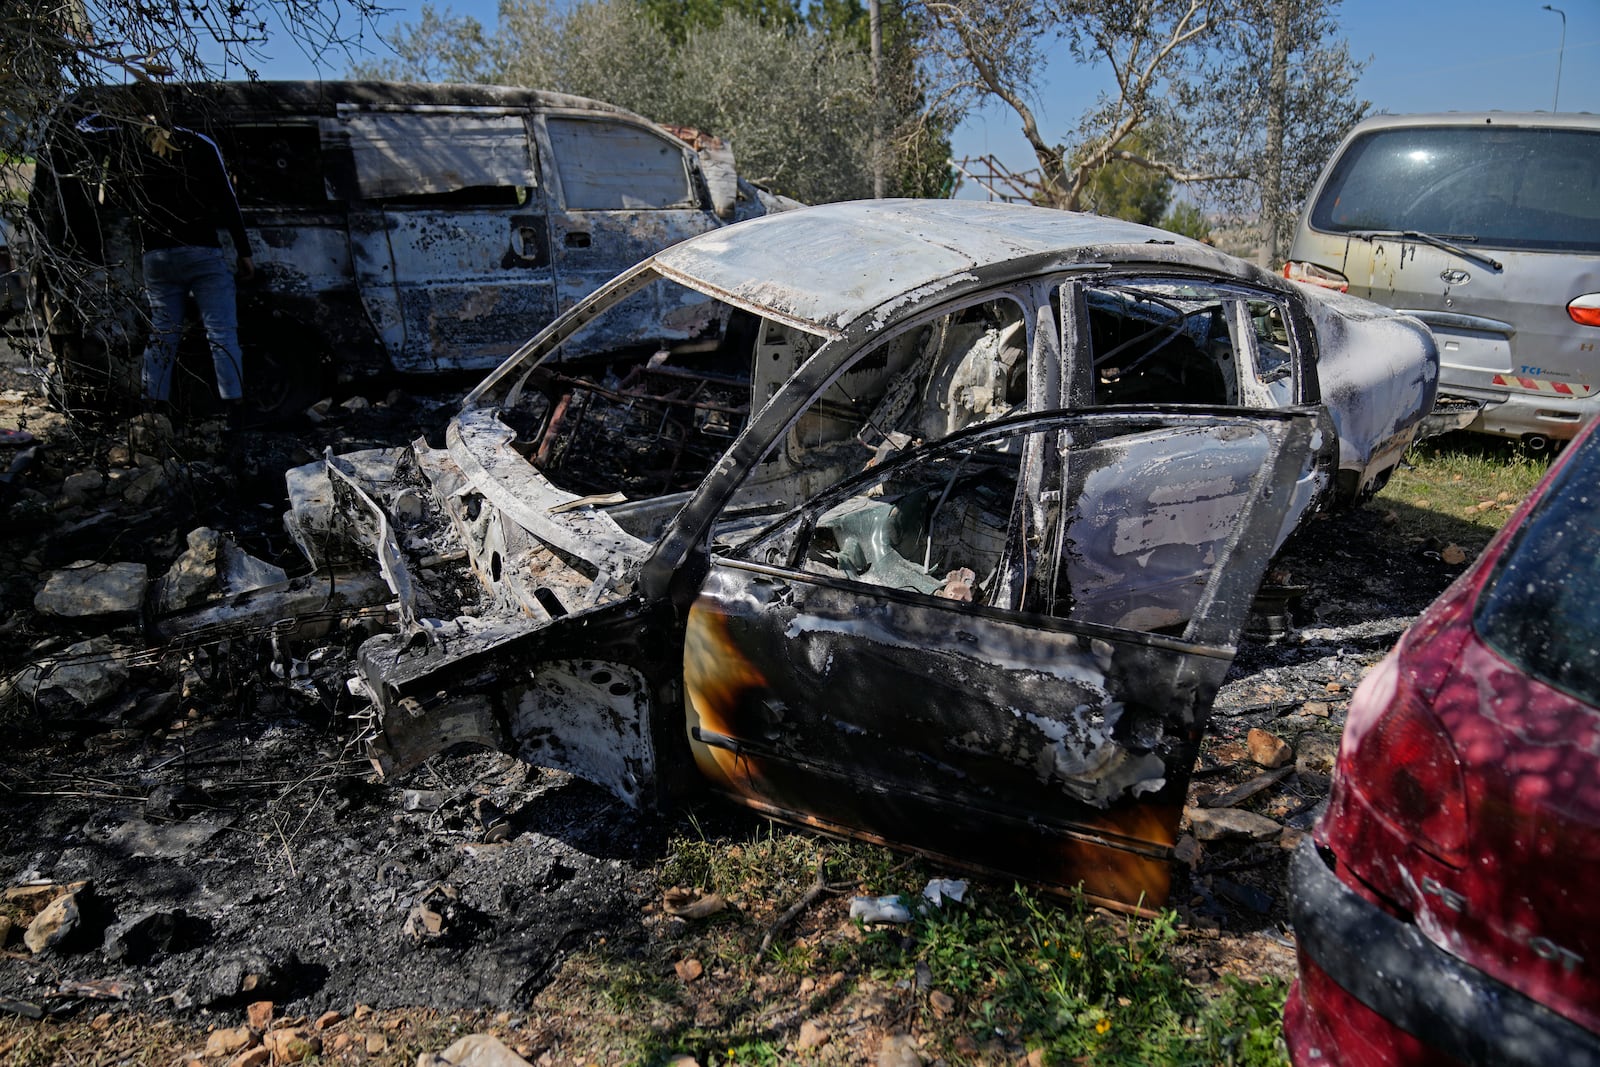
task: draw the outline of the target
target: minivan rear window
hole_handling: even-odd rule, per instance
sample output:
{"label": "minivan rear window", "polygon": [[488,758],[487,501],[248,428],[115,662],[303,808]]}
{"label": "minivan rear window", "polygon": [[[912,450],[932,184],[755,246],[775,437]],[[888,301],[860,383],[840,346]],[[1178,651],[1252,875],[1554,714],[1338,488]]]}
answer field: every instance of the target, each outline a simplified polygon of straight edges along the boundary
{"label": "minivan rear window", "polygon": [[1473,126],[1391,128],[1374,131],[1353,140],[1339,160],[1311,212],[1312,228],[1331,232],[1416,230],[1496,248],[1537,251],[1600,252],[1600,132],[1570,129]]}
{"label": "minivan rear window", "polygon": [[1600,706],[1600,647],[1593,638],[1600,629],[1600,480],[1600,437],[1590,437],[1572,457],[1554,484],[1547,486],[1540,501],[1502,557],[1476,608],[1474,624],[1484,641],[1521,670],[1588,703]]}

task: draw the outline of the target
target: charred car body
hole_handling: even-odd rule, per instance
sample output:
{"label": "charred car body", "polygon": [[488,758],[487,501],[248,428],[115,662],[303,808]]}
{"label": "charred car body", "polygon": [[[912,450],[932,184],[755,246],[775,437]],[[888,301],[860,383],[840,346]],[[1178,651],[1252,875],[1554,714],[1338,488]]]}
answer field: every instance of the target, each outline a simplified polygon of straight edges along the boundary
{"label": "charred car body", "polygon": [[257,82],[123,87],[80,93],[62,108],[33,184],[27,220],[35,289],[63,382],[77,400],[130,389],[145,333],[134,204],[118,183],[119,159],[143,116],[203,133],[217,142],[236,184],[260,280],[240,289],[240,319],[252,399],[268,408],[291,410],[323,386],[326,371],[347,377],[383,370],[422,373],[492,368],[526,338],[620,271],[675,241],[793,204],[737,179],[727,143],[696,135],[697,150],[658,125],[612,105],[566,95],[507,87],[356,82]]}
{"label": "charred car body", "polygon": [[[458,742],[489,744],[603,784],[632,806],[656,807],[701,779],[740,802],[787,819],[941,855],[1126,906],[1159,903],[1195,751],[1258,583],[1274,549],[1313,505],[1358,499],[1383,480],[1433,401],[1437,356],[1426,328],[1356,299],[1311,293],[1195,243],[1130,223],[1040,209],[937,201],[847,203],[772,216],[676,245],[623,274],[523,348],[468,396],[444,443],[335,456],[289,473],[291,533],[319,568],[375,558],[398,603],[398,629],[361,645],[361,676],[374,705],[373,759],[398,771]],[[629,324],[643,317],[661,326],[651,343],[638,345]]]}

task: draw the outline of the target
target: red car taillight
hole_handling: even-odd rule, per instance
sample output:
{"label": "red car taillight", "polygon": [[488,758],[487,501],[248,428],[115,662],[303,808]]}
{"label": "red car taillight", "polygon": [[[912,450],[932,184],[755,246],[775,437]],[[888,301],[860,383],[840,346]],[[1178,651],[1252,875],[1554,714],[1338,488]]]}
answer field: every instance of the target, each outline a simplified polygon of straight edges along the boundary
{"label": "red car taillight", "polygon": [[1600,293],[1583,294],[1573,299],[1567,306],[1569,317],[1576,323],[1589,326],[1600,326]]}
{"label": "red car taillight", "polygon": [[1350,285],[1345,276],[1335,271],[1305,261],[1289,261],[1284,264],[1283,275],[1287,279],[1313,286],[1347,292]]}
{"label": "red car taillight", "polygon": [[1415,846],[1456,867],[1464,863],[1467,838],[1466,792],[1462,767],[1449,735],[1406,684],[1404,667],[1390,663],[1388,671],[1377,671],[1359,690],[1350,710],[1350,726],[1339,768],[1344,787],[1360,795],[1372,813]]}

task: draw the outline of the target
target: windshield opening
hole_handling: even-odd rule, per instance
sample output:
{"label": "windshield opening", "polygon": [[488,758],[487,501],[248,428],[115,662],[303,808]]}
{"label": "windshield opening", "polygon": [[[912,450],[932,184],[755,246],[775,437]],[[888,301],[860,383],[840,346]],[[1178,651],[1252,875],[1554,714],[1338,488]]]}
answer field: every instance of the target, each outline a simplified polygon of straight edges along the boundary
{"label": "windshield opening", "polygon": [[1525,250],[1600,252],[1600,132],[1569,129],[1539,129],[1484,126],[1382,129],[1358,138],[1345,150],[1312,210],[1310,222],[1318,230],[1340,233],[1413,230],[1488,247]]}
{"label": "windshield opening", "polygon": [[685,492],[697,486],[744,427],[750,414],[753,361],[766,319],[656,275],[641,284],[616,289],[593,308],[594,314],[564,336],[546,338],[543,356],[519,376],[500,376],[472,402],[497,408],[499,419],[515,432],[513,446],[558,488],[587,497],[621,495],[614,503],[643,500]]}

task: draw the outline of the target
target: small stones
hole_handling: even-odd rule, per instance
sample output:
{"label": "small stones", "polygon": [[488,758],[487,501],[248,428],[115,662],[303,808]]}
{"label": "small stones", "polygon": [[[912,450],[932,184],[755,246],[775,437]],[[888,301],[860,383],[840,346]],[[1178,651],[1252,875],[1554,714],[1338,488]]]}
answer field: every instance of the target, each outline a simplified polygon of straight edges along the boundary
{"label": "small stones", "polygon": [[216,1030],[208,1035],[203,1055],[208,1057],[231,1056],[255,1045],[257,1040],[249,1027],[242,1026],[233,1028]]}
{"label": "small stones", "polygon": [[257,1032],[266,1031],[270,1026],[273,1017],[274,1005],[272,1001],[263,1000],[251,1003],[247,1006],[246,1013],[248,1025]]}
{"label": "small stones", "polygon": [[832,1036],[829,1031],[811,1020],[802,1021],[796,1043],[796,1050],[804,1051],[822,1046],[830,1041]]}
{"label": "small stones", "polygon": [[1273,820],[1251,812],[1233,808],[1204,809],[1190,808],[1185,810],[1190,820],[1194,837],[1202,842],[1217,841],[1241,838],[1258,841],[1266,841],[1276,838],[1283,828]]}
{"label": "small stones", "polygon": [[1294,758],[1293,749],[1281,738],[1263,729],[1251,728],[1246,736],[1250,759],[1257,764],[1265,768],[1274,769],[1285,766]]}
{"label": "small stones", "polygon": [[57,897],[34,918],[24,935],[24,941],[31,952],[38,954],[62,944],[77,928],[81,917],[75,893],[68,892]]}

